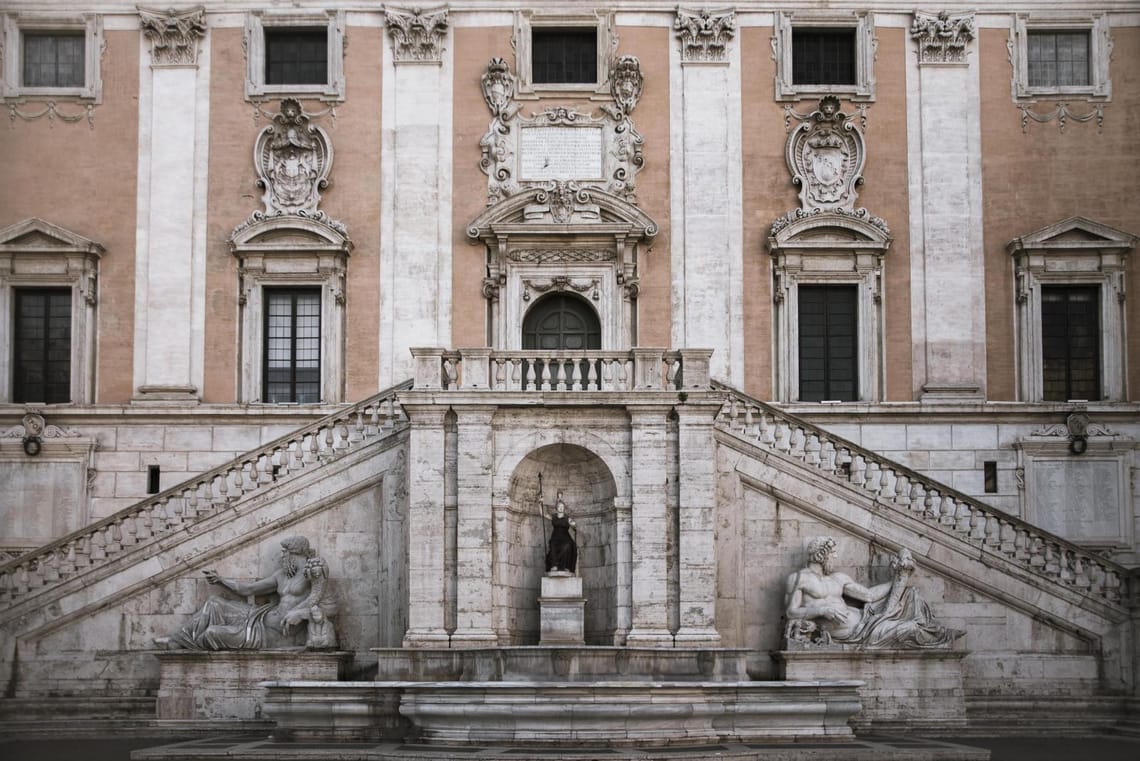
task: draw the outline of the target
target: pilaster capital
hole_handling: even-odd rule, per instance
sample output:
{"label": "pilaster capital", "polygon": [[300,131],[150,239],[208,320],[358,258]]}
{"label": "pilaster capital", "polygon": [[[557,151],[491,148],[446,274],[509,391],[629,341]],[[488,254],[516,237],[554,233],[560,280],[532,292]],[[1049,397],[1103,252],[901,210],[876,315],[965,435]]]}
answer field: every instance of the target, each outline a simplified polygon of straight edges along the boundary
{"label": "pilaster capital", "polygon": [[154,10],[138,7],[143,35],[150,43],[152,68],[183,66],[197,66],[198,42],[204,37],[206,30],[205,15],[203,6],[196,6],[183,11],[167,10]]}
{"label": "pilaster capital", "polygon": [[422,10],[418,8],[404,10],[388,7],[384,12],[387,29],[392,42],[393,59],[395,63],[442,63],[443,44],[449,24],[448,11],[445,7],[432,10]]}
{"label": "pilaster capital", "polygon": [[965,64],[968,44],[976,38],[976,31],[973,14],[951,16],[946,10],[934,15],[916,11],[910,30],[910,37],[916,41],[919,64]]}
{"label": "pilaster capital", "polygon": [[728,9],[717,12],[706,10],[688,10],[678,7],[673,27],[681,46],[681,63],[701,63],[728,64],[728,46],[736,34],[735,10]]}

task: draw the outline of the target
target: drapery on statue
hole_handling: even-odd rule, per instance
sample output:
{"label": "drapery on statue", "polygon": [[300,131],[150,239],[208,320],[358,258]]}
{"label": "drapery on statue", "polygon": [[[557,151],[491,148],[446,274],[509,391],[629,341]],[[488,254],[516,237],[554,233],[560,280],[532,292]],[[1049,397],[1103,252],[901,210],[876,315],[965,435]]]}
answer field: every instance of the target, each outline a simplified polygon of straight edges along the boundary
{"label": "drapery on statue", "polygon": [[[575,573],[577,560],[577,545],[569,530],[576,527],[575,522],[566,515],[566,506],[562,498],[562,491],[558,491],[554,514],[546,514],[544,505],[543,512],[545,517],[551,521],[552,529],[548,544],[545,562],[547,572],[560,571]],[[542,504],[540,491],[538,503]]]}
{"label": "drapery on statue", "polygon": [[277,601],[262,605],[254,605],[220,596],[211,596],[200,611],[183,627],[169,636],[156,638],[156,645],[170,649],[215,650],[297,648],[297,639],[303,628],[307,636],[305,646],[311,649],[332,649],[336,647],[336,633],[330,620],[337,612],[336,602],[328,587],[328,564],[311,550],[308,538],[295,536],[281,541],[280,568],[266,578],[249,583],[222,578],[213,570],[205,571],[206,580],[243,596],[277,593]]}
{"label": "drapery on statue", "polygon": [[[832,570],[836,554],[836,542],[831,536],[813,538],[808,545],[808,565],[788,577],[785,598],[787,625],[785,631],[787,646],[840,644],[872,649],[889,649],[947,648],[966,632],[947,628],[935,621],[928,604],[906,585],[915,566],[910,551],[904,548],[889,562],[894,575],[891,581],[868,588],[856,582],[845,574]],[[861,608],[849,603],[844,597],[865,603]]]}

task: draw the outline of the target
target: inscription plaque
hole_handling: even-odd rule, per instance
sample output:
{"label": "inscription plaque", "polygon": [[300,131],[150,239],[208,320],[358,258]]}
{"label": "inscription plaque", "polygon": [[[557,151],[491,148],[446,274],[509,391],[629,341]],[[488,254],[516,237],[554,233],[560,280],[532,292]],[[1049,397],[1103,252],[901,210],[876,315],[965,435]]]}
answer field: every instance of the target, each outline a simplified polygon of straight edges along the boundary
{"label": "inscription plaque", "polygon": [[1102,460],[1040,459],[1032,463],[1033,497],[1036,502],[1036,521],[1041,527],[1074,541],[1122,541],[1119,483],[1120,484],[1119,462]]}
{"label": "inscription plaque", "polygon": [[523,127],[520,132],[519,180],[525,181],[570,180],[600,180],[603,176],[603,159],[602,155],[603,137],[601,127],[551,127]]}

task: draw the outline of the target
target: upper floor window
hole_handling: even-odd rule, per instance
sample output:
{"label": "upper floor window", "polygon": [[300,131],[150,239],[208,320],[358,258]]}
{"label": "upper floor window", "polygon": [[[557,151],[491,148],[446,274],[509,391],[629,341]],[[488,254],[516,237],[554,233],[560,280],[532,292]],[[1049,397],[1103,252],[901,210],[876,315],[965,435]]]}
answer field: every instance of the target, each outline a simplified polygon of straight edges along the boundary
{"label": "upper floor window", "polygon": [[84,80],[84,36],[80,33],[27,32],[22,35],[23,49],[23,87],[82,87]]}
{"label": "upper floor window", "polygon": [[1017,331],[1019,398],[1023,401],[1109,401],[1127,398],[1125,383],[1125,306],[1123,296],[1128,255],[1135,244],[1134,236],[1088,219],[1072,217],[1011,241],[1007,248],[1013,257],[1017,284]]}
{"label": "upper floor window", "polygon": [[1100,376],[1099,286],[1043,286],[1041,293],[1041,320],[1043,375],[1043,399],[1047,401],[1096,400],[1101,399]]}
{"label": "upper floor window", "polygon": [[318,403],[321,399],[321,288],[266,289],[264,297],[265,311],[264,341],[263,400],[270,403]]}
{"label": "upper floor window", "polygon": [[100,53],[102,45],[102,17],[97,15],[63,16],[17,13],[3,14],[3,96],[7,98],[43,97],[48,98],[70,97],[97,103],[101,101]]}
{"label": "upper floor window", "polygon": [[810,28],[804,29],[792,28],[793,50],[793,85],[856,85],[856,41],[854,28]]}
{"label": "upper floor window", "polygon": [[96,288],[98,267],[103,247],[79,235],[34,217],[0,229],[0,348],[0,403],[89,403],[93,397]]}
{"label": "upper floor window", "polygon": [[1019,13],[1015,18],[1009,43],[1010,57],[1013,64],[1012,93],[1015,100],[1031,102],[1040,97],[1059,96],[1074,96],[1089,100],[1108,100],[1111,94],[1109,74],[1109,56],[1112,46],[1107,15],[1103,14],[1059,17],[1038,17]]}
{"label": "upper floor window", "polygon": [[858,377],[859,373],[858,330],[858,285],[801,285],[798,290],[799,372],[799,400],[809,402],[832,401],[854,401],[859,399]]}
{"label": "upper floor window", "polygon": [[592,13],[544,14],[528,10],[516,12],[514,36],[518,82],[516,97],[533,98],[542,93],[576,92],[609,94],[609,68],[615,42],[612,13],[597,12]]}
{"label": "upper floor window", "polygon": [[595,27],[583,28],[536,28],[532,30],[531,45],[533,83],[538,84],[562,84],[583,83],[592,85],[597,83],[597,31]]}
{"label": "upper floor window", "polygon": [[285,27],[281,28],[266,28],[265,33],[265,84],[270,85],[326,85],[328,80],[328,34],[325,28],[314,29]]}
{"label": "upper floor window", "polygon": [[245,33],[247,64],[246,97],[252,99],[275,97],[307,97],[338,101],[344,99],[345,87],[343,63],[345,12],[341,11],[306,13],[255,11],[247,16]]}
{"label": "upper floor window", "polygon": [[856,101],[873,101],[875,84],[873,69],[875,45],[873,16],[868,12],[851,13],[831,12],[791,12],[776,11],[773,44],[777,66],[776,87],[776,100],[798,100],[832,94]]}
{"label": "upper floor window", "polygon": [[71,290],[65,288],[35,289],[17,288],[14,292],[13,392],[12,401],[18,403],[68,403],[71,399]]}

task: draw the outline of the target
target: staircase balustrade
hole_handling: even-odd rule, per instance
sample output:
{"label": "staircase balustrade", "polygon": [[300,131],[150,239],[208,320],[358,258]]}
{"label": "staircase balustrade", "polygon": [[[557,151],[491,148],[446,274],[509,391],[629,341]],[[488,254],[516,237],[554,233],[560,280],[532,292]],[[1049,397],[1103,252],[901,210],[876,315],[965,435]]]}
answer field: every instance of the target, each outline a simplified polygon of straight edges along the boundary
{"label": "staircase balustrade", "polygon": [[725,393],[725,400],[716,422],[717,427],[759,447],[796,460],[835,479],[849,483],[878,504],[889,506],[986,552],[999,555],[1029,571],[1079,593],[1121,605],[1128,571],[1115,563],[953,489],[772,406],[746,396],[717,382],[712,387]]}
{"label": "staircase balustrade", "polygon": [[339,458],[351,450],[405,428],[408,419],[395,397],[412,386],[408,381],[344,409],[214,468],[42,547],[0,565],[0,605],[7,606],[23,601],[30,595],[76,577],[154,543],[182,529],[212,517],[248,495],[263,491],[275,484]]}

